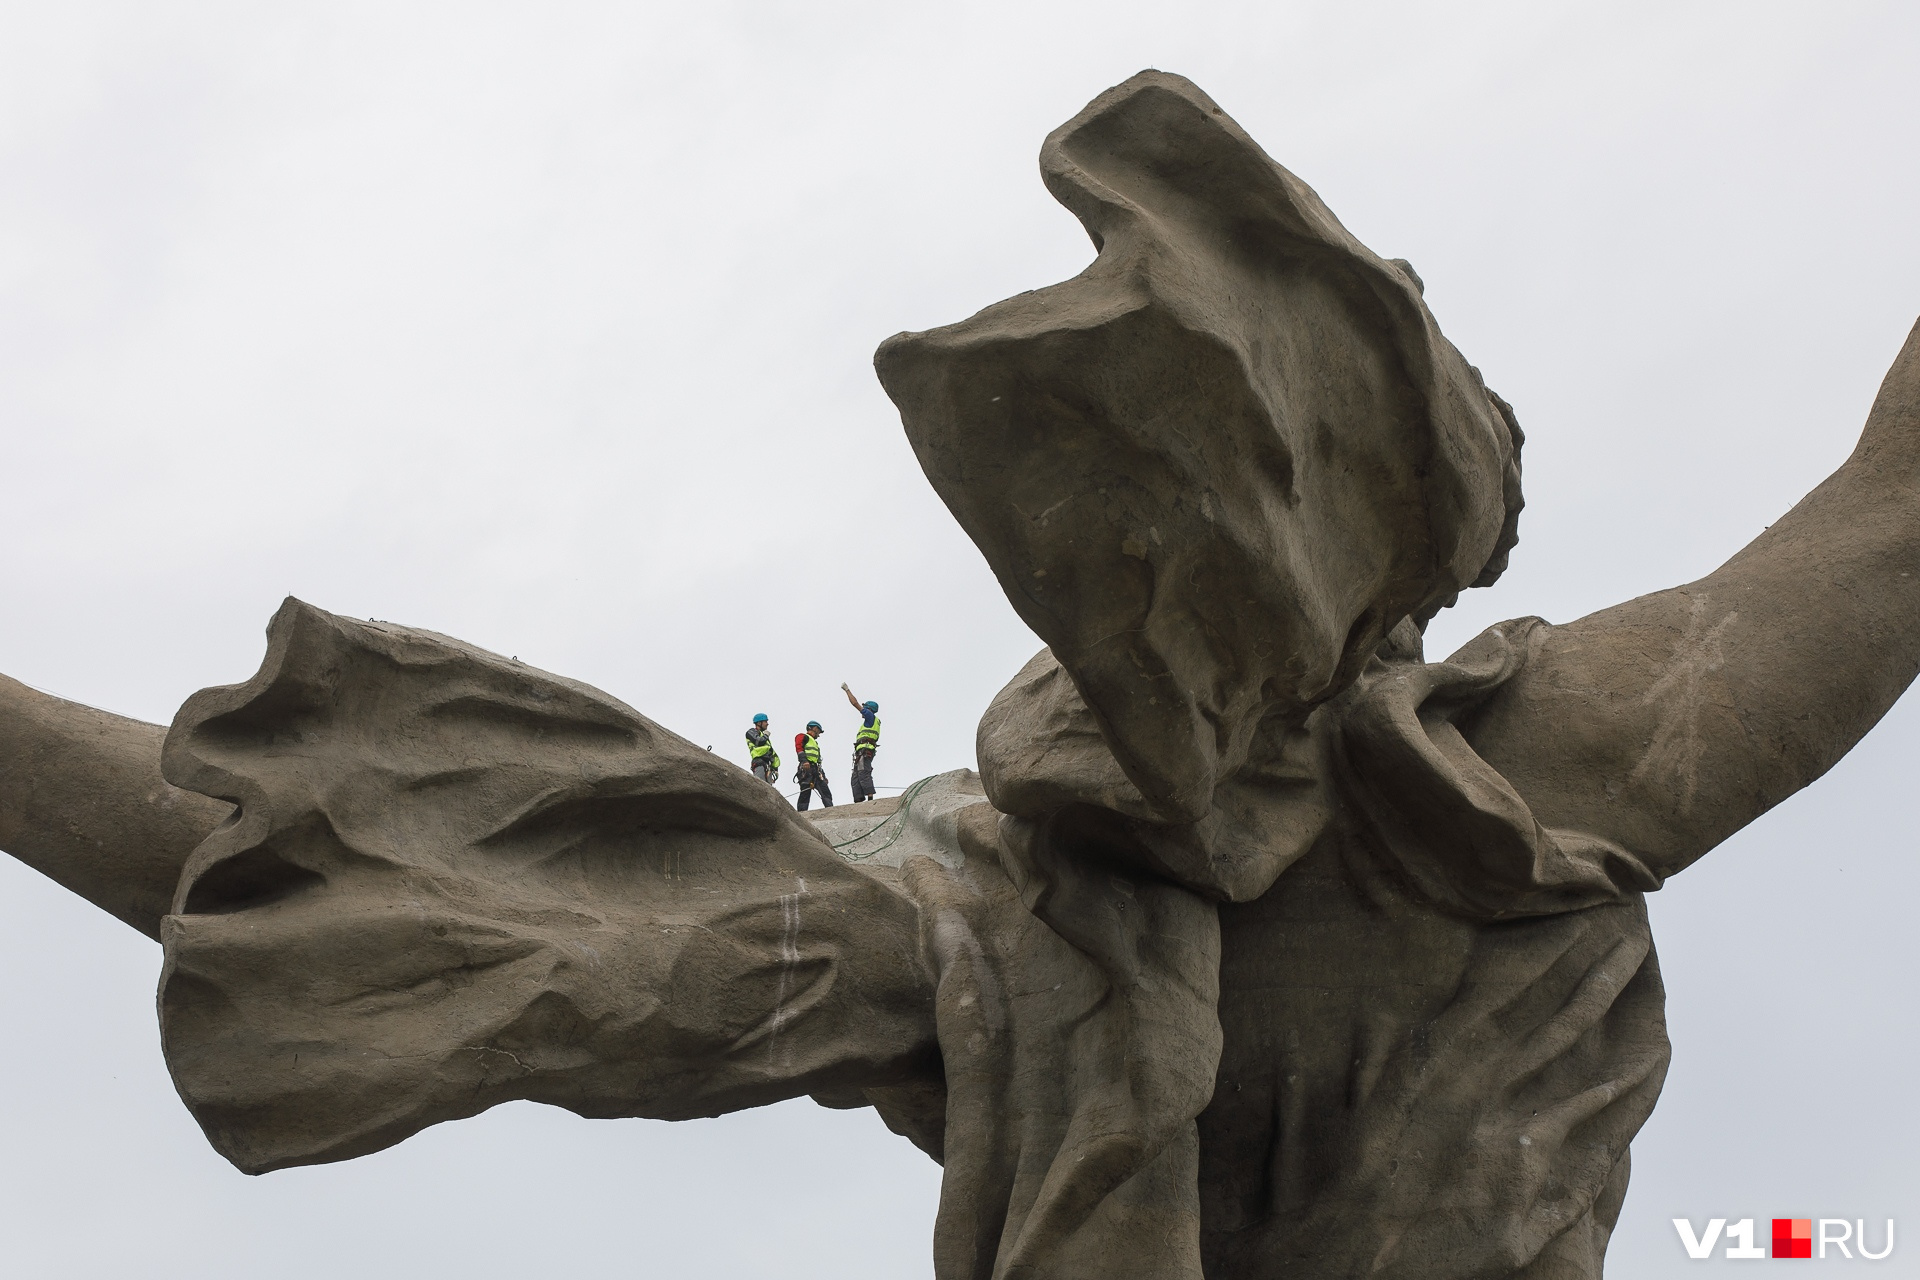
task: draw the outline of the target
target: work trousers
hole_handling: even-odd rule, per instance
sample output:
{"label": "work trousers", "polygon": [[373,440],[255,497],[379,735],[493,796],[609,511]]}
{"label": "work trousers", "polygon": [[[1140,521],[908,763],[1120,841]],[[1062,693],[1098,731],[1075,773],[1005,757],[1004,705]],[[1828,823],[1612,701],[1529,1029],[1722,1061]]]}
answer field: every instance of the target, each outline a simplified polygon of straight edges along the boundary
{"label": "work trousers", "polygon": [[752,762],[751,770],[755,776],[772,786],[777,780],[777,771],[768,760],[763,759]]}
{"label": "work trousers", "polygon": [[823,807],[834,807],[826,773],[821,766],[804,762],[797,771],[796,778],[799,788],[797,809],[804,812],[809,808],[812,792],[817,790],[821,798]]}
{"label": "work trousers", "polygon": [[874,754],[871,750],[861,750],[854,753],[851,785],[854,803],[874,799],[875,791],[872,775],[872,769]]}

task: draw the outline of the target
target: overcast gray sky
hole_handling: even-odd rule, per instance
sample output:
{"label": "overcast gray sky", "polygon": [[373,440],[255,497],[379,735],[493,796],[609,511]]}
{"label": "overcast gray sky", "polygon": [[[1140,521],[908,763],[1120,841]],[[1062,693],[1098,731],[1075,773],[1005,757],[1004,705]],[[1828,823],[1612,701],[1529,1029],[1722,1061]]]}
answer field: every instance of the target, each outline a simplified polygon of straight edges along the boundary
{"label": "overcast gray sky", "polygon": [[[124,3],[0,0],[0,670],[57,694],[163,723],[192,690],[249,676],[280,598],[433,628],[598,685],[701,744],[737,754],[746,717],[765,709],[782,732],[819,717],[843,756],[852,727],[839,682],[887,705],[883,785],[970,763],[978,713],[1037,646],[920,474],[869,364],[877,342],[1077,273],[1093,250],[1036,178],[1039,141],[1100,90],[1149,65],[1191,76],[1378,252],[1412,260],[1446,331],[1515,407],[1529,434],[1523,538],[1507,577],[1434,624],[1430,652],[1510,615],[1564,619],[1705,573],[1841,461],[1920,303],[1920,7],[1909,3],[827,3]],[[697,1124],[589,1122],[530,1104],[504,1108],[348,1164],[245,1179],[212,1153],[170,1090],[151,1012],[158,948],[18,865],[0,858],[0,1257],[20,1277],[926,1277],[938,1169],[866,1113],[830,1113],[801,1102]],[[1676,1057],[1663,1102],[1638,1143],[1614,1275],[1690,1277],[1671,1217],[1893,1216],[1920,1230],[1915,801],[1920,712],[1911,696],[1838,769],[1654,896]]]}

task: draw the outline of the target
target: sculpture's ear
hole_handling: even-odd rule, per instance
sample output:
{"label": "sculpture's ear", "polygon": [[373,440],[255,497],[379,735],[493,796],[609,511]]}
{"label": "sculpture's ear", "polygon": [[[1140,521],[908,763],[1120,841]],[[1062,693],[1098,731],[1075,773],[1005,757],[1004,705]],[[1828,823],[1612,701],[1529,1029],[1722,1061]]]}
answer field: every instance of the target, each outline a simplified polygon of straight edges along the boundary
{"label": "sculpture's ear", "polygon": [[1046,185],[1087,226],[1100,255],[1078,278],[992,306],[961,325],[889,339],[875,361],[929,479],[988,559],[1014,607],[1050,647],[1092,709],[1121,769],[1162,821],[1198,822],[1212,810],[1214,786],[1237,773],[1264,721],[1298,722],[1348,682],[1398,620],[1431,612],[1496,568],[1511,542],[1518,504],[1518,430],[1433,322],[1413,277],[1359,245],[1302,182],[1276,164],[1189,81],[1148,71],[1103,95],[1048,139],[1041,156]]}

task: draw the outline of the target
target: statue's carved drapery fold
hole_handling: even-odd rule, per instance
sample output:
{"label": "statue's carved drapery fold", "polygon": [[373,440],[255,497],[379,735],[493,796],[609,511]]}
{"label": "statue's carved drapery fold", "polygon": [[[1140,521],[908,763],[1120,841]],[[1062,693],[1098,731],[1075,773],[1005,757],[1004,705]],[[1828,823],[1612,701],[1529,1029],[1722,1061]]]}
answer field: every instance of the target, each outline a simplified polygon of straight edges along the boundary
{"label": "statue's carved drapery fold", "polygon": [[[1280,820],[1312,812],[1305,852],[1259,900],[1219,907],[1221,1061],[1216,1088],[1200,1117],[1201,1260],[1176,1275],[1433,1276],[1500,1274],[1596,1276],[1626,1182],[1628,1145],[1656,1101],[1667,1063],[1662,988],[1641,894],[1659,882],[1631,852],[1584,832],[1549,829],[1470,745],[1460,727],[1525,670],[1540,624],[1529,618],[1493,627],[1445,663],[1424,663],[1410,628],[1307,722],[1292,793],[1274,790]],[[1054,826],[1008,819],[1014,829],[1058,829],[1055,858],[1083,869],[1107,847],[1068,835],[1091,830],[1124,844],[1138,812],[1074,688],[1044,652],[1015,679],[981,727],[982,765],[1024,796],[1051,800]],[[1173,1094],[1160,1094],[1151,1125],[1177,1150]],[[1076,912],[1044,901],[1037,910],[1073,938]],[[1189,937],[1209,936],[1214,921],[1194,916]]]}
{"label": "statue's carved drapery fold", "polygon": [[1106,875],[1049,883],[1046,890],[1073,896],[1073,919],[1098,927],[1101,938],[1066,937],[1029,909],[1037,877],[1014,868],[1000,816],[984,801],[966,812],[951,868],[924,858],[906,864],[906,882],[926,913],[930,966],[938,973],[938,1020],[946,1090],[943,1188],[935,1235],[936,1274],[944,1280],[1198,1276],[1200,1236],[1198,1110],[1212,1090],[1219,1027],[1212,1011],[1219,967],[1212,909],[1175,885]]}
{"label": "statue's carved drapery fold", "polygon": [[1529,618],[1493,627],[1444,663],[1389,649],[1312,722],[1325,739],[1336,813],[1312,848],[1261,900],[1221,907],[1224,1048],[1217,1090],[1201,1119],[1204,1250],[1207,1275],[1597,1277],[1626,1184],[1629,1144],[1653,1108],[1668,1066],[1663,990],[1643,902],[1650,877],[1632,855],[1586,833],[1545,828],[1520,796],[1474,751],[1461,728],[1526,670],[1539,622]]}
{"label": "statue's carved drapery fold", "polygon": [[1458,724],[1524,667],[1547,626],[1535,617],[1493,626],[1442,664],[1373,661],[1343,700],[1338,733],[1345,776],[1356,802],[1350,807],[1368,820],[1371,834],[1423,897],[1471,917],[1497,919],[1566,912],[1657,889],[1663,881],[1641,856],[1606,838],[1540,823],[1514,787],[1473,751]]}
{"label": "statue's carved drapery fold", "polygon": [[351,1157],[512,1098],[533,1098],[592,1116],[694,1117],[828,1089],[908,1079],[933,1056],[933,1021],[914,905],[896,890],[845,865],[770,788],[598,691],[428,632],[342,618],[291,600],[272,621],[266,663],[249,683],[201,692],[180,710],[163,756],[169,780],[239,807],[190,859],[161,935],[167,957],[159,995],[164,1049],[181,1094],[221,1153],[248,1171]]}

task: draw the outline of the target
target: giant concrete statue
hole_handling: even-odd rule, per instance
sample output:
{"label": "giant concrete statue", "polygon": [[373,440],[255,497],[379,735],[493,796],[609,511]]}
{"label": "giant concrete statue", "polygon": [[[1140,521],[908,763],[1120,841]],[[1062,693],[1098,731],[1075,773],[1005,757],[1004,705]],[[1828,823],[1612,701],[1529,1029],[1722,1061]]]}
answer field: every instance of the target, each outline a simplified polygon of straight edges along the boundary
{"label": "giant concrete statue", "polygon": [[1659,1093],[1670,1050],[1643,895],[1832,766],[1890,707],[1920,667],[1920,330],[1898,357],[1851,459],[1794,509],[1709,577],[1562,625],[1523,617],[1429,662],[1421,628],[1462,590],[1494,581],[1516,541],[1522,436],[1513,413],[1439,331],[1411,266],[1374,255],[1190,82],[1149,71],[1102,95],[1044,144],[1042,174],[1099,248],[1079,277],[881,346],[876,364],[927,474],[1045,646],[984,713],[978,767],[926,781],[904,803],[799,816],[774,791],[597,690],[431,633],[285,604],[253,679],[195,695],[165,731],[0,683],[0,846],[164,944],[159,1009],[168,1068],[213,1146],[248,1173],[351,1158],[514,1098],[599,1116],[698,1117],[809,1094],[832,1107],[870,1106],[945,1167],[933,1252],[941,1280],[1596,1278],[1628,1181],[1629,1146]]}

